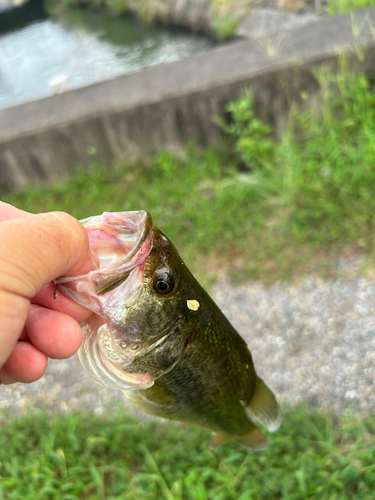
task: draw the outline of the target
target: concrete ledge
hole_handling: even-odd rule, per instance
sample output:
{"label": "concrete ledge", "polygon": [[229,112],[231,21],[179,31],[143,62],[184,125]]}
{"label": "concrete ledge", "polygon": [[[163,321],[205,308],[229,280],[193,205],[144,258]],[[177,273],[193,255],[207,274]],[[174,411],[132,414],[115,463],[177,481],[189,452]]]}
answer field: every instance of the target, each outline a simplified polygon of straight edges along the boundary
{"label": "concrete ledge", "polygon": [[349,61],[367,74],[375,74],[375,7],[327,19],[261,39],[234,43],[169,64],[165,64],[61,94],[0,111],[0,189],[17,190],[29,183],[43,184],[64,177],[73,166],[84,166],[94,159],[108,166],[117,158],[131,163],[141,158],[147,160],[159,150],[179,151],[192,137],[201,146],[217,143],[221,136],[211,117],[222,112],[224,104],[237,97],[242,88],[252,86],[254,90],[257,113],[280,131],[284,127],[290,105],[302,91],[313,92],[319,87],[313,74],[315,66],[329,62],[334,67],[340,54],[347,53]]}

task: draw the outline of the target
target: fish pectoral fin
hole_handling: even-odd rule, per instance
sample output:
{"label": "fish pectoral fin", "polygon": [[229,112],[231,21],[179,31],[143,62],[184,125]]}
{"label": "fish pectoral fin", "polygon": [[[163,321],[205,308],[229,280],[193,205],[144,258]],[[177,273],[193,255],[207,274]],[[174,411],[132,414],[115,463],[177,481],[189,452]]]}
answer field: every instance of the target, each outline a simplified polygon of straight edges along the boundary
{"label": "fish pectoral fin", "polygon": [[238,442],[239,444],[247,449],[254,451],[260,451],[266,448],[268,444],[266,439],[261,433],[257,427],[253,425],[250,430],[246,434],[235,436],[237,435],[221,435],[213,432],[211,436],[211,440],[209,448],[212,449],[229,442],[234,441]]}
{"label": "fish pectoral fin", "polygon": [[271,432],[275,432],[279,427],[281,423],[281,410],[272,391],[267,387],[263,380],[258,377],[255,386],[253,396],[247,405],[247,409],[252,419],[256,420],[267,428]]}

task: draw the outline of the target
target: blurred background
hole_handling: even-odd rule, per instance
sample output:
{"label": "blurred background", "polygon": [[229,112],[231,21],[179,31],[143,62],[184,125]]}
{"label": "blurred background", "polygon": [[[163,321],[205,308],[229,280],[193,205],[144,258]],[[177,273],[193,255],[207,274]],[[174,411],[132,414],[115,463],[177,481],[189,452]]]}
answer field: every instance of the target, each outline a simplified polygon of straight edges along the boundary
{"label": "blurred background", "polygon": [[30,212],[65,210],[79,219],[107,211],[149,210],[156,225],[174,242],[185,261],[250,346],[257,372],[272,389],[283,407],[283,426],[269,438],[269,448],[261,453],[249,452],[232,443],[210,451],[208,431],[149,417],[130,405],[123,393],[98,386],[83,373],[75,359],[51,360],[45,377],[32,385],[0,386],[0,499],[187,499],[191,500],[317,499],[374,499],[375,484],[375,386],[375,294],[374,267],[375,151],[375,8],[372,0],[353,0],[254,2],[243,0],[27,0],[0,0],[0,199]]}

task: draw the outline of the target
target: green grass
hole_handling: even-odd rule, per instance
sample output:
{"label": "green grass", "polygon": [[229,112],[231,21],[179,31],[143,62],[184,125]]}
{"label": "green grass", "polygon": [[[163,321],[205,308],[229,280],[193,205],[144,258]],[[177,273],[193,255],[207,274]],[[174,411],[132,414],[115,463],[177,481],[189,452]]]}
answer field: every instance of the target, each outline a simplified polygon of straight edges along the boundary
{"label": "green grass", "polygon": [[332,16],[355,10],[364,9],[362,8],[370,7],[375,5],[375,0],[327,0],[327,4],[325,8],[325,11],[327,14]]}
{"label": "green grass", "polygon": [[28,415],[9,420],[3,418],[0,434],[0,499],[19,500],[117,499],[194,500],[305,500],[360,500],[372,500],[375,489],[375,416],[354,416],[349,414],[339,419],[301,407],[284,411],[283,424],[277,433],[269,436],[270,445],[267,450],[259,453],[249,452],[235,444],[225,445],[212,451],[208,450],[209,435],[207,431],[183,424],[135,420],[120,407],[102,418],[89,413],[51,417],[44,414]]}
{"label": "green grass", "polygon": [[120,165],[112,169],[94,164],[87,172],[77,170],[68,182],[44,189],[30,188],[23,193],[3,195],[4,200],[30,211],[64,210],[80,218],[106,211],[147,210],[153,215],[154,221],[176,244],[187,263],[205,284],[217,276],[218,269],[226,268],[235,276],[271,281],[290,278],[293,274],[312,270],[329,273],[333,260],[349,249],[372,259],[374,251],[375,177],[375,92],[366,79],[342,74],[337,77],[319,76],[323,92],[313,111],[295,111],[288,130],[279,142],[273,139],[269,128],[254,116],[250,93],[228,106],[231,122],[222,124],[228,138],[219,150],[198,151],[193,145],[188,146],[183,159],[164,153],[159,154],[149,166],[140,165],[132,166]]}

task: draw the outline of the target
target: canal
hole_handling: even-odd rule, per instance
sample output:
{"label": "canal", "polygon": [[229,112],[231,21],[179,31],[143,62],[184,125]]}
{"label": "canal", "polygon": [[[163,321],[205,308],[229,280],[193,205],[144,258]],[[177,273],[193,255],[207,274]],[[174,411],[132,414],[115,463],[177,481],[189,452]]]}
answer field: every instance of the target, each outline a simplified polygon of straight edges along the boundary
{"label": "canal", "polygon": [[70,8],[56,18],[45,11],[40,0],[33,0],[20,8],[0,13],[0,109],[48,96],[54,93],[88,85],[98,81],[111,78],[149,66],[179,59],[199,51],[208,50],[215,42],[202,35],[197,35],[181,30],[156,26],[146,26],[131,16],[116,17],[106,10],[93,11],[87,8]]}

